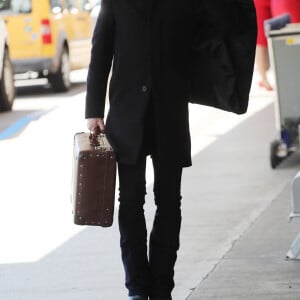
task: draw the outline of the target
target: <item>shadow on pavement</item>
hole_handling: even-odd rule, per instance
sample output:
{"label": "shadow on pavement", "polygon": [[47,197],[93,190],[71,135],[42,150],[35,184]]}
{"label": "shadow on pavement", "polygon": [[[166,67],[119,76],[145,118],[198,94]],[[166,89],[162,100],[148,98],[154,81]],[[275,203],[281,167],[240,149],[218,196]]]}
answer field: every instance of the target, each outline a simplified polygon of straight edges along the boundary
{"label": "shadow on pavement", "polygon": [[[121,267],[120,255],[112,256],[111,249],[118,249],[118,242],[119,238],[117,233],[116,224],[113,224],[114,228],[107,229],[95,228],[88,228],[67,241],[61,246],[39,261],[28,263],[1,265],[1,278],[0,299],[12,300],[19,299],[26,300],[56,299],[67,300],[112,300],[121,299],[124,292],[123,285],[123,275]],[[116,297],[119,291],[120,297]],[[115,250],[112,253],[116,254]]]}
{"label": "shadow on pavement", "polygon": [[279,164],[274,171],[276,172],[276,170],[282,170],[293,167],[293,166],[298,165],[300,170],[300,154],[299,152],[295,152],[288,157]]}

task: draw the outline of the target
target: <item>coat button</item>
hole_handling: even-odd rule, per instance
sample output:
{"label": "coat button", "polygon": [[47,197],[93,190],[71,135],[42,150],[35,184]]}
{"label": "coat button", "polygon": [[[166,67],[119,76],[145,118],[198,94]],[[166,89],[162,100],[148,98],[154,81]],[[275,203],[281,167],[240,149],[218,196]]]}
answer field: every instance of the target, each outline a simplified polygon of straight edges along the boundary
{"label": "coat button", "polygon": [[142,92],[146,92],[147,91],[147,87],[148,86],[144,85],[142,87]]}

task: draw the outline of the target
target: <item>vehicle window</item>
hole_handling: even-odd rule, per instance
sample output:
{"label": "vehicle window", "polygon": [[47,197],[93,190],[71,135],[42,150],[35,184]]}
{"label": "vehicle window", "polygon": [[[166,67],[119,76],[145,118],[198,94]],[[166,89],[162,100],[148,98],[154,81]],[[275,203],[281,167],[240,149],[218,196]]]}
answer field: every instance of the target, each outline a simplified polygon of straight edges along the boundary
{"label": "vehicle window", "polygon": [[50,0],[50,4],[52,9],[54,8],[58,8],[57,7],[62,9],[62,0]]}
{"label": "vehicle window", "polygon": [[0,0],[0,10],[6,10],[10,8],[10,1],[6,0]]}
{"label": "vehicle window", "polygon": [[70,10],[79,8],[77,6],[77,5],[76,1],[72,0],[67,0],[66,2],[67,4],[67,8]]}
{"label": "vehicle window", "polygon": [[92,6],[90,0],[79,0],[79,5],[81,10],[86,11],[92,10],[91,9]]}
{"label": "vehicle window", "polygon": [[31,4],[31,0],[0,0],[0,10],[9,10],[15,13],[30,13],[32,8]]}

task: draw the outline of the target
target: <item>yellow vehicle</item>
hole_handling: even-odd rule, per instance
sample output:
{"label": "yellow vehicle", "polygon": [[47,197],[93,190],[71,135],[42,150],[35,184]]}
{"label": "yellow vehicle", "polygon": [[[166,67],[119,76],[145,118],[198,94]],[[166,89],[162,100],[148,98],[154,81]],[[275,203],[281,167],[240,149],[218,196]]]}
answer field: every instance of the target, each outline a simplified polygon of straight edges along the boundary
{"label": "yellow vehicle", "polygon": [[68,90],[70,86],[70,70],[86,67],[89,65],[91,41],[91,33],[92,29],[89,8],[89,0],[0,0],[0,14],[6,23],[10,44],[10,54],[14,69],[14,74],[26,73],[31,71],[38,73],[39,77],[46,77],[49,81],[55,91],[59,92]]}

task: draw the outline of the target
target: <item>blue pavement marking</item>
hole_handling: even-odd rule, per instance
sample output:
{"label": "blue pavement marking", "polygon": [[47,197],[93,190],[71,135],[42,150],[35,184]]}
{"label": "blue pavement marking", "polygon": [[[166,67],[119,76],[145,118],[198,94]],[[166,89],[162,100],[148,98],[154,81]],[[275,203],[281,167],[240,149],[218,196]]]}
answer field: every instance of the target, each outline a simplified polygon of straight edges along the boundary
{"label": "blue pavement marking", "polygon": [[21,118],[14,123],[12,125],[0,132],[0,140],[4,140],[10,138],[27,126],[30,122],[38,119],[44,114],[48,112],[46,111],[41,111],[43,112],[39,112],[28,115]]}

